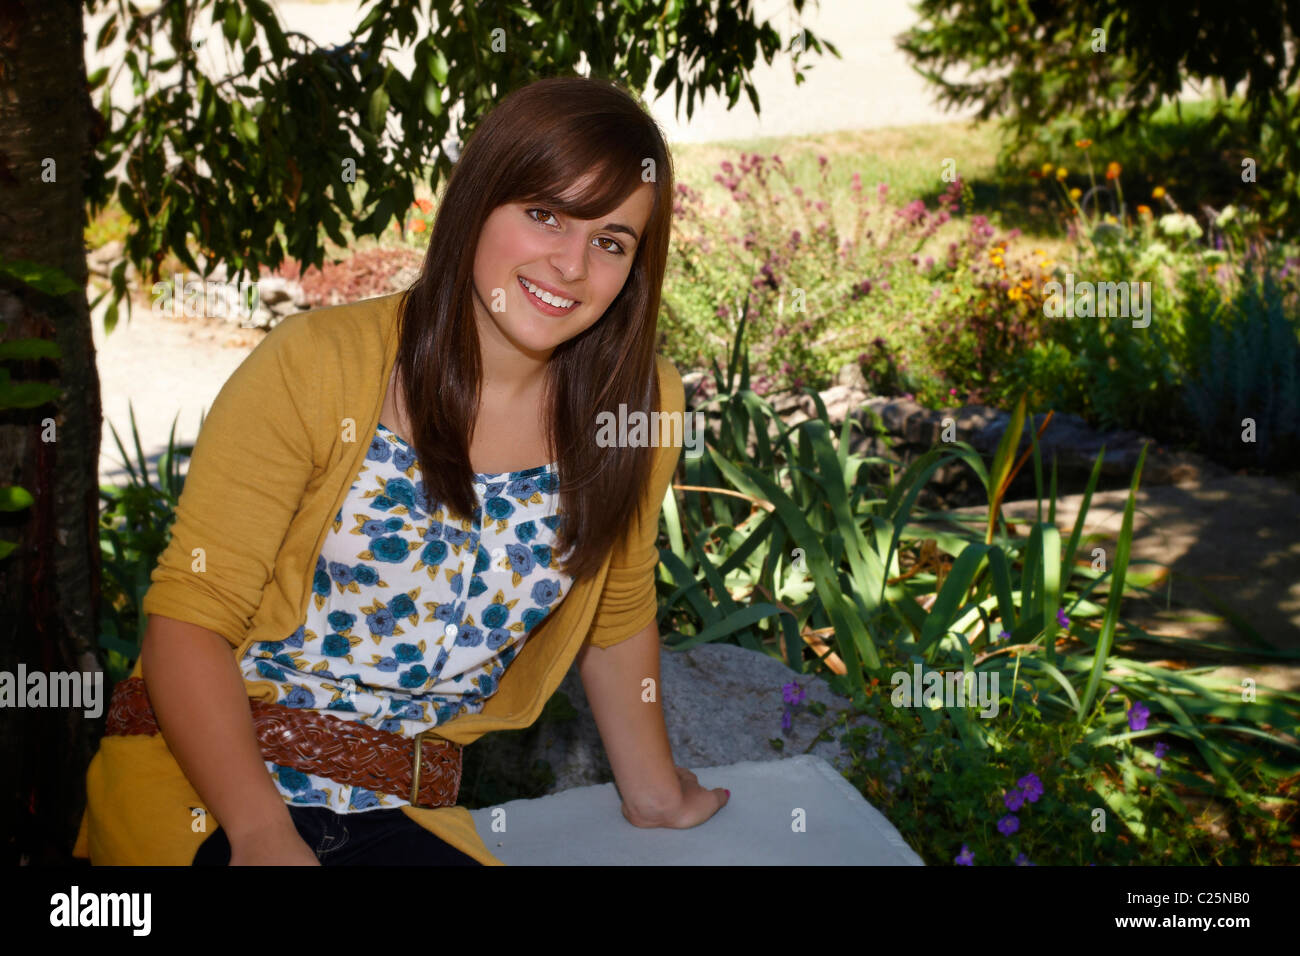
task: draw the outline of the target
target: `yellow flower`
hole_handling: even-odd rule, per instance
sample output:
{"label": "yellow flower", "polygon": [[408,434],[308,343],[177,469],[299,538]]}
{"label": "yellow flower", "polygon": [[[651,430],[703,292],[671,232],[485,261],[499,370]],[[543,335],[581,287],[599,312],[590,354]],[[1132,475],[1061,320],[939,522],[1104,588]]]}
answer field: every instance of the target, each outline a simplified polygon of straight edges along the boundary
{"label": "yellow flower", "polygon": [[1008,291],[1008,298],[1013,301],[1017,301],[1022,297],[1023,292],[1019,286],[1013,286]]}
{"label": "yellow flower", "polygon": [[1069,195],[1072,200],[1076,201],[1080,198],[1082,194],[1081,189],[1077,188],[1073,188],[1069,191]]}
{"label": "yellow flower", "polygon": [[1034,249],[1032,253],[1041,257],[1046,255],[1045,251],[1041,249]]}
{"label": "yellow flower", "polygon": [[1075,144],[1078,148],[1087,150],[1092,144],[1092,140],[1085,138],[1083,139],[1077,140]]}
{"label": "yellow flower", "polygon": [[1157,200],[1164,198],[1166,192],[1163,186],[1156,186],[1152,192],[1152,199]]}
{"label": "yellow flower", "polygon": [[1033,282],[1030,278],[1026,277],[1027,278],[1022,279],[1020,285],[1027,290],[1032,288]]}
{"label": "yellow flower", "polygon": [[1056,177],[1059,181],[1063,181],[1068,175],[1068,170],[1064,167],[1059,167],[1056,171]]}
{"label": "yellow flower", "polygon": [[1042,176],[1046,176],[1051,174],[1054,168],[1051,163],[1044,163],[1040,171]]}
{"label": "yellow flower", "polygon": [[1001,268],[1004,264],[1004,259],[1000,256],[994,256],[992,259],[993,264]]}

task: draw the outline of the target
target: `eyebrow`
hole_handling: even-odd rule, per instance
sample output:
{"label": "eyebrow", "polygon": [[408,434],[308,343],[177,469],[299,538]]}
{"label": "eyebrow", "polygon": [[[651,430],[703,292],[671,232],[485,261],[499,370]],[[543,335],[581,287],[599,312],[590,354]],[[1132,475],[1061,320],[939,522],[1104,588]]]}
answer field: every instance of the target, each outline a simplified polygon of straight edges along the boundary
{"label": "eyebrow", "polygon": [[633,229],[627,226],[617,223],[606,223],[601,229],[605,231],[618,232],[626,233],[631,236],[635,242],[639,242],[639,238]]}

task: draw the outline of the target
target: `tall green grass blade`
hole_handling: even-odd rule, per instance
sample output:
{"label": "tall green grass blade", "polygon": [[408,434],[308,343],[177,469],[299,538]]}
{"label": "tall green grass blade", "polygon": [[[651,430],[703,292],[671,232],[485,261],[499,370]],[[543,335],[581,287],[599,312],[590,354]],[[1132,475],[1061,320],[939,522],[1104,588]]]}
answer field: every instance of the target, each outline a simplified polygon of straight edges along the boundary
{"label": "tall green grass blade", "polygon": [[1101,630],[1094,655],[1092,669],[1083,698],[1081,710],[1084,714],[1089,713],[1111,648],[1117,623],[1124,590],[1124,583],[1131,549],[1133,518],[1140,478],[1149,444],[1144,442],[1132,479],[1129,496],[1126,503],[1113,571],[1112,585]]}

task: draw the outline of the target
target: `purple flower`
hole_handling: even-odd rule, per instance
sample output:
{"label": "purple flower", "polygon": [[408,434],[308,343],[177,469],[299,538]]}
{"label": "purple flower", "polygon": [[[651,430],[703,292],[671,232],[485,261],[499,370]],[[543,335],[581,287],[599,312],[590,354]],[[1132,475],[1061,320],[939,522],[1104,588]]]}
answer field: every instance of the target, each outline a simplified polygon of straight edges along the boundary
{"label": "purple flower", "polygon": [[999,819],[997,824],[997,828],[1003,835],[1008,836],[1019,830],[1019,819],[1013,814],[1008,814]]}
{"label": "purple flower", "polygon": [[1155,746],[1154,753],[1157,762],[1156,771],[1156,776],[1159,777],[1162,773],[1162,766],[1161,762],[1168,751],[1168,745],[1163,741],[1158,741]]}
{"label": "purple flower", "polygon": [[1025,799],[1025,794],[1018,789],[1012,789],[1004,794],[1004,802],[1008,810],[1013,811],[1019,810],[1023,804]]}
{"label": "purple flower", "polygon": [[797,705],[801,703],[805,696],[804,690],[795,681],[782,685],[784,703],[792,705]]}
{"label": "purple flower", "polygon": [[1140,731],[1146,729],[1150,713],[1149,709],[1140,701],[1135,701],[1128,714],[1128,723],[1132,731]]}
{"label": "purple flower", "polygon": [[1070,625],[1070,619],[1067,617],[1063,608],[1058,608],[1057,613],[1057,621],[1061,628],[1068,628]]}
{"label": "purple flower", "polygon": [[788,708],[784,710],[782,720],[782,728],[785,732],[791,730],[792,724],[792,713]]}
{"label": "purple flower", "polygon": [[967,845],[963,843],[961,851],[954,859],[955,864],[969,866],[973,865],[973,854]]}
{"label": "purple flower", "polygon": [[1007,640],[1011,638],[1011,633],[1004,629],[999,631],[998,638],[1000,640]]}
{"label": "purple flower", "polygon": [[1037,802],[1044,792],[1043,784],[1036,774],[1031,773],[1017,780],[1017,786],[1022,789],[1027,800],[1031,803]]}
{"label": "purple flower", "polygon": [[1035,866],[1037,865],[1028,860],[1027,856],[1022,851],[1015,860],[1015,865],[1020,866]]}

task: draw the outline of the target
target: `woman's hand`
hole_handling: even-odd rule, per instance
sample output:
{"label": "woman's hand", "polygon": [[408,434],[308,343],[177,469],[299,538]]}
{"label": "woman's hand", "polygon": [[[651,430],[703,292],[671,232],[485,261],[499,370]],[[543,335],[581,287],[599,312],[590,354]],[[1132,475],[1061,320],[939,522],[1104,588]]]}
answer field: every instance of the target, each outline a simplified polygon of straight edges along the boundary
{"label": "woman's hand", "polygon": [[231,866],[250,865],[294,865],[321,866],[319,859],[294,826],[277,827],[254,838],[246,838],[232,843]]}
{"label": "woman's hand", "polygon": [[694,773],[680,766],[675,766],[681,789],[681,797],[676,805],[666,807],[655,813],[638,813],[630,809],[625,801],[622,805],[622,811],[625,818],[635,826],[645,828],[661,827],[683,829],[694,827],[708,820],[729,801],[729,792],[724,788],[706,789],[700,786],[698,779]]}

